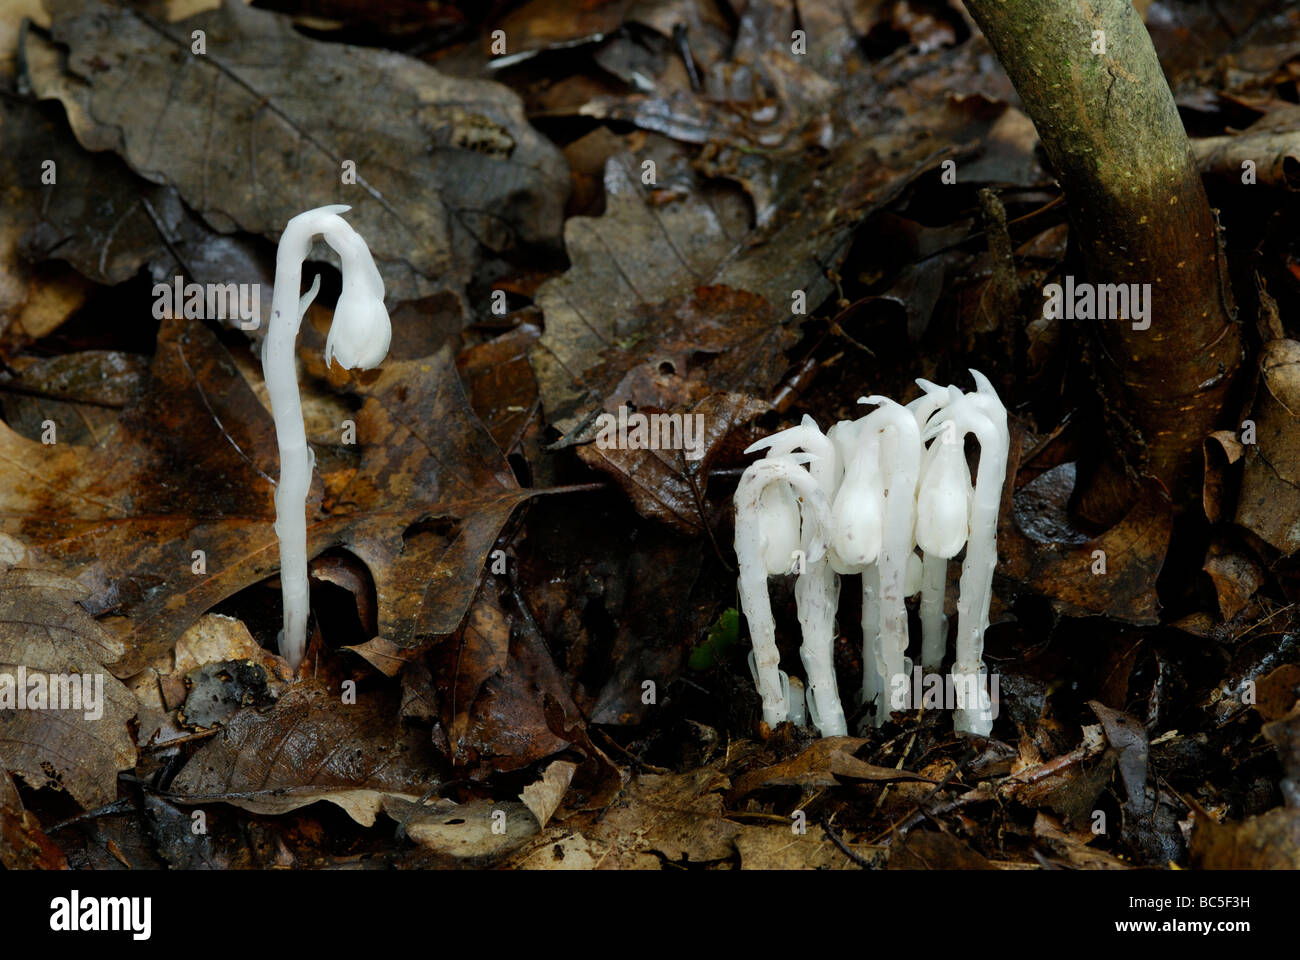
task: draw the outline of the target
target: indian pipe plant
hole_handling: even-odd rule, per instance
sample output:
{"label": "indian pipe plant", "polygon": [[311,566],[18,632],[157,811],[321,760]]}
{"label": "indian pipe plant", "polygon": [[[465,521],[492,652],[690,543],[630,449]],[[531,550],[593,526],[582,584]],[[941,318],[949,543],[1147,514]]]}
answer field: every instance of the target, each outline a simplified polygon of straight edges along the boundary
{"label": "indian pipe plant", "polygon": [[306,503],[315,458],[307,443],[295,363],[295,343],[302,319],[319,289],[319,274],[301,298],[302,267],[317,235],[340,255],[342,284],[325,350],[327,366],[335,359],[345,368],[369,369],[378,365],[387,354],[391,340],[391,325],[384,302],[384,283],[363,238],[340,216],[351,207],[331,204],[301,213],[288,221],[279,241],[270,323],[262,349],[263,369],[275,423],[280,459],[280,475],[275,494],[276,512],[275,528],[280,547],[283,626],[279,639],[280,652],[296,672],[305,655],[309,612],[308,561],[306,539]]}
{"label": "indian pipe plant", "polygon": [[[863,671],[861,700],[878,727],[888,720],[898,678],[911,675],[906,598],[921,592],[922,643],[918,652],[927,671],[939,669],[947,647],[947,624],[943,612],[948,562],[965,547],[958,601],[953,688],[958,697],[953,726],[960,733],[989,735],[993,718],[982,655],[997,556],[996,529],[1009,445],[1006,411],[986,376],[971,370],[977,388],[971,393],[918,380],[925,394],[905,407],[879,395],[860,398],[877,409],[856,421],[841,421],[824,435],[811,418],[753,444],[747,452],[768,451],[744,471],[735,496],[735,545],[740,572],[739,593],[754,645],[751,662],[768,726],[803,717],[802,705],[792,702],[798,687],[781,671],[767,586],[767,576],[797,572],[795,595],[802,635],[801,657],[807,676],[807,716],[824,736],[845,735],[847,726],[834,672],[835,611],[840,594],[839,576],[862,576]],[[973,481],[964,449],[967,435],[978,443],[979,458]]]}

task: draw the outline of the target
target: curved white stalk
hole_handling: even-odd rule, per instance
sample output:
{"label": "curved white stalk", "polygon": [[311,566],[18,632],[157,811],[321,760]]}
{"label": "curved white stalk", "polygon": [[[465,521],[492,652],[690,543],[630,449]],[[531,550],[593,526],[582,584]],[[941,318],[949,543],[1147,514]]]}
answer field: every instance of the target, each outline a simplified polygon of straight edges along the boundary
{"label": "curved white stalk", "polygon": [[[809,718],[823,736],[842,736],[847,734],[847,725],[837,688],[834,669],[835,614],[838,606],[840,587],[838,576],[830,566],[828,556],[815,561],[807,560],[796,581],[795,594],[803,641],[800,652],[808,681],[806,693]],[[780,458],[801,449],[817,457],[809,465],[809,472],[821,488],[828,503],[832,501],[839,483],[839,459],[834,443],[821,432],[812,418],[806,415],[799,426],[778,432],[751,445],[745,453],[767,448],[767,458]]]}
{"label": "curved white stalk", "polygon": [[[896,677],[909,674],[906,655],[908,632],[905,586],[908,560],[912,553],[921,448],[920,433],[913,413],[886,397],[872,396],[859,399],[860,403],[878,404],[877,409],[867,417],[864,426],[868,437],[892,431],[891,455],[884,473],[884,523],[878,563],[880,586],[880,624],[879,639],[873,652],[879,681],[884,685],[876,697],[876,725],[880,726],[888,719],[889,711],[884,695]],[[864,649],[864,662],[868,661],[868,651]],[[864,668],[864,697],[867,692]]]}
{"label": "curved white stalk", "polygon": [[773,510],[762,494],[770,484],[787,483],[802,501],[794,522],[803,531],[799,539],[806,564],[823,560],[826,550],[825,529],[828,513],[825,495],[812,475],[800,465],[816,459],[810,454],[793,454],[778,458],[765,458],[750,465],[743,473],[735,494],[735,547],[739,569],[738,586],[741,604],[750,628],[753,649],[751,665],[763,704],[763,720],[773,727],[789,718],[789,684],[779,668],[779,654],[768,592],[768,575],[788,573],[792,557],[780,559],[769,554],[768,543],[777,538],[788,538],[791,518],[782,510]]}
{"label": "curved white stalk", "polygon": [[960,706],[954,714],[955,731],[987,736],[991,732],[992,717],[983,674],[982,649],[991,598],[993,572],[997,561],[996,528],[1009,444],[1005,410],[986,378],[976,374],[977,393],[964,395],[939,413],[930,431],[941,432],[948,421],[954,424],[958,439],[972,433],[980,444],[980,458],[970,510],[969,537],[961,576],[955,661],[952,672],[958,689],[970,690],[972,681],[978,694],[978,701]]}
{"label": "curved white stalk", "polygon": [[284,623],[280,638],[281,653],[296,671],[305,654],[309,601],[306,546],[306,500],[315,459],[307,445],[298,388],[294,346],[303,314],[320,286],[318,277],[307,295],[300,297],[302,266],[318,234],[340,255],[343,282],[326,348],[326,362],[337,358],[344,367],[372,368],[386,356],[392,331],[383,300],[384,284],[363,239],[338,215],[351,208],[344,205],[330,205],[307,211],[289,220],[279,241],[270,323],[263,344],[262,359],[280,453],[280,476],[275,493],[276,513],[275,529],[279,539]]}

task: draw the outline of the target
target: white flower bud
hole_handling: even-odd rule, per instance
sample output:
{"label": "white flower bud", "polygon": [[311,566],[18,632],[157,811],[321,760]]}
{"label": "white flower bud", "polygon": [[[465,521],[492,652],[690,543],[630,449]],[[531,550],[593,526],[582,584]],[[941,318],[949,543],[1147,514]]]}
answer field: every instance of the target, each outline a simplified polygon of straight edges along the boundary
{"label": "white flower bud", "polygon": [[347,290],[346,286],[337,303],[325,350],[327,367],[336,358],[345,369],[368,369],[378,366],[386,356],[391,342],[391,324],[384,302],[357,289]]}
{"label": "white flower bud", "polygon": [[916,542],[927,555],[948,559],[956,555],[966,543],[969,533],[970,504],[973,493],[963,443],[947,441],[941,436],[936,438],[927,454],[927,463],[922,472],[917,503]]}

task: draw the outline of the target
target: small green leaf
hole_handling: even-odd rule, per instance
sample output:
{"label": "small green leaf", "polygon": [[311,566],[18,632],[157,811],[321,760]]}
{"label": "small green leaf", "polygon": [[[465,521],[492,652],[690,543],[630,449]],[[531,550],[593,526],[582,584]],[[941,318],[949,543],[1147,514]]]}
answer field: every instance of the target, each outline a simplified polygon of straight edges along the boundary
{"label": "small green leaf", "polygon": [[723,611],[718,618],[710,627],[705,639],[699,643],[693,651],[688,662],[689,667],[694,670],[705,670],[726,659],[739,637],[739,615],[736,608],[732,607]]}

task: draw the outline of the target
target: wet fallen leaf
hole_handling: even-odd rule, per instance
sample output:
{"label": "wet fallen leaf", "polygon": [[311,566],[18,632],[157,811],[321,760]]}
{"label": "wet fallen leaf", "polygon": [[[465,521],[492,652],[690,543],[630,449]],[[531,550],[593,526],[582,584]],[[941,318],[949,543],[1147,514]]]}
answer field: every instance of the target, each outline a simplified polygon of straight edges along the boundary
{"label": "wet fallen leaf", "polygon": [[592,432],[584,418],[605,398],[587,382],[586,375],[612,347],[640,337],[654,313],[646,308],[685,294],[701,285],[720,285],[758,295],[782,309],[802,293],[803,310],[812,311],[833,289],[825,273],[843,256],[855,227],[871,212],[895,197],[911,180],[941,160],[942,148],[908,135],[897,136],[887,165],[874,150],[886,146],[850,140],[821,164],[810,167],[803,158],[795,165],[799,175],[786,185],[767,227],[751,227],[747,207],[730,191],[692,185],[690,176],[684,181],[689,194],[662,207],[653,203],[653,190],[644,185],[634,156],[611,157],[605,171],[606,211],[600,218],[572,217],[565,226],[566,247],[573,266],[538,290],[536,301],[546,317],[546,329],[531,355],[548,421],[566,434],[582,424],[588,428],[570,441],[586,439]]}
{"label": "wet fallen leaf", "polygon": [[1278,808],[1238,822],[1216,824],[1201,816],[1196,817],[1191,843],[1191,863],[1198,868],[1216,870],[1300,870],[1300,808]]}
{"label": "wet fallen leaf", "polygon": [[459,860],[479,861],[486,865],[517,848],[538,831],[538,823],[524,803],[481,800],[460,804],[443,799],[417,804],[397,798],[386,798],[383,805],[385,812],[402,824],[406,834],[428,851]]}
{"label": "wet fallen leaf", "polygon": [[759,789],[775,786],[798,786],[806,789],[832,787],[846,781],[858,781],[888,783],[897,782],[936,783],[930,778],[906,770],[879,766],[856,759],[852,753],[869,741],[850,737],[829,737],[818,740],[794,757],[764,768],[747,772],[736,778],[730,797],[732,802]]}
{"label": "wet fallen leaf", "polygon": [[577,768],[577,764],[567,761],[555,761],[547,766],[540,780],[526,786],[521,793],[520,798],[537,820],[540,827],[545,827],[561,803]]}
{"label": "wet fallen leaf", "polygon": [[[287,18],[238,3],[170,25],[142,13],[89,0],[50,0],[53,40],[68,51],[64,60],[29,59],[29,73],[38,97],[60,99],[83,146],[116,151],[147,179],[172,184],[195,210],[223,234],[239,229],[276,239],[287,220],[306,208],[337,201],[345,160],[355,161],[352,225],[366,237],[395,301],[427,295],[441,282],[455,287],[466,283],[481,251],[501,253],[521,245],[557,241],[567,180],[559,153],[527,125],[516,95],[495,83],[446,77],[418,60],[384,51],[313,41],[296,32]],[[203,30],[210,55],[194,56],[190,50],[192,30]],[[348,89],[348,97],[321,97],[320,89]],[[314,204],[302,194],[302,184],[318,184]],[[211,145],[222,142],[244,147],[220,152]],[[216,184],[243,184],[241,190],[213,189]],[[28,47],[50,43],[29,34]],[[385,144],[382,160],[373,153],[375,143]],[[436,151],[438,163],[420,162]]]}
{"label": "wet fallen leaf", "polygon": [[1089,845],[1098,836],[1088,827],[1071,830],[1065,829],[1058,818],[1040,810],[1036,815],[1033,827],[1034,836],[1043,842],[1052,852],[1066,860],[1070,866],[1079,869],[1129,869],[1129,865],[1103,850],[1092,849]]}
{"label": "wet fallen leaf", "polygon": [[135,766],[136,752],[128,725],[136,712],[135,698],[105,667],[121,658],[123,647],[77,605],[88,592],[77,582],[39,567],[10,565],[21,560],[21,544],[5,536],[7,561],[0,564],[0,768],[16,774],[33,787],[51,786],[65,791],[87,810],[111,802],[117,795],[117,772]]}
{"label": "wet fallen leaf", "polygon": [[1229,484],[1229,469],[1239,461],[1245,452],[1245,448],[1234,432],[1225,430],[1212,433],[1204,442],[1203,451],[1205,466],[1202,501],[1207,518],[1212,522],[1216,522],[1234,510],[1236,487]]}
{"label": "wet fallen leaf", "polygon": [[997,784],[997,795],[1012,798],[1030,808],[1048,806],[1060,813],[1070,823],[1083,822],[1092,808],[1092,804],[1109,783],[1113,767],[1113,758],[1094,765],[1087,762],[1106,753],[1107,741],[1100,725],[1084,726],[1082,742],[1071,751],[1048,760],[1013,769],[1012,774]]}
{"label": "wet fallen leaf", "polygon": [[229,803],[253,812],[279,814],[322,800],[336,804],[362,825],[370,826],[388,795],[415,801],[438,784],[436,760],[424,734],[405,726],[398,714],[399,701],[391,689],[358,690],[350,703],[341,690],[329,690],[309,681],[299,681],[268,710],[244,708],[225,724],[222,733],[205,744],[193,755],[171,785],[170,799],[188,804]]}
{"label": "wet fallen leaf", "polygon": [[465,380],[470,403],[502,451],[510,452],[517,446],[538,405],[537,385],[527,358],[529,348],[541,334],[535,325],[524,323],[516,329],[461,353],[456,360],[457,369]]}
{"label": "wet fallen leaf", "polygon": [[683,440],[675,445],[662,439],[652,446],[648,440],[645,447],[632,445],[639,442],[629,429],[627,445],[618,437],[611,443],[598,441],[578,448],[579,455],[587,464],[612,475],[641,514],[665,523],[686,535],[698,535],[711,527],[710,518],[706,512],[705,496],[711,459],[730,435],[766,411],[767,405],[744,394],[716,394],[705,398],[682,413],[667,415],[677,418]]}
{"label": "wet fallen leaf", "polygon": [[1300,548],[1300,477],[1300,343],[1293,340],[1274,340],[1264,346],[1259,359],[1260,382],[1252,415],[1256,428],[1256,442],[1246,445],[1243,473],[1235,521],[1255,533],[1287,556]]}
{"label": "wet fallen leaf", "polygon": [[704,768],[686,773],[666,775],[645,774],[634,778],[594,826],[580,828],[592,851],[592,869],[660,869],[662,862],[699,864],[727,859],[735,854],[734,840],[742,826],[723,817],[723,795],[729,783],[726,778],[713,769]]}
{"label": "wet fallen leaf", "polygon": [[[740,857],[741,869],[746,870],[856,870],[861,868],[829,840],[818,826],[810,824],[805,833],[794,833],[789,826],[773,826],[767,827],[745,826],[735,838],[735,845]],[[849,848],[864,861],[883,860],[882,849],[863,843],[849,843]]]}
{"label": "wet fallen leaf", "polygon": [[[0,230],[0,263],[6,264],[6,278],[27,277],[32,263],[50,260],[65,261],[91,281],[106,284],[124,283],[146,266],[154,281],[170,283],[183,273],[187,281],[227,283],[235,279],[260,286],[260,317],[269,316],[272,276],[265,246],[243,235],[221,236],[185,206],[176,190],[139,177],[115,156],[81,150],[59,110],[7,97],[0,104],[0,126],[7,148],[0,160],[0,174],[9,187],[11,213]],[[24,305],[18,319],[39,317],[40,288],[10,289],[10,281],[0,279],[0,317]],[[27,47],[28,63],[34,66],[57,53],[32,41]],[[46,161],[54,163],[58,181],[51,185],[40,182]],[[44,324],[45,333],[67,308],[56,303],[47,304],[54,316]],[[241,323],[237,317],[225,318],[230,327]],[[40,325],[28,335],[41,336]]]}
{"label": "wet fallen leaf", "polygon": [[449,758],[458,767],[482,776],[495,770],[514,770],[566,749],[571,743],[547,724],[544,699],[550,697],[567,717],[578,718],[566,684],[539,638],[514,622],[503,606],[493,583],[489,581],[480,593],[461,629],[444,641],[434,653],[429,693],[441,704],[441,719],[449,744]]}
{"label": "wet fallen leaf", "polygon": [[1072,616],[1102,614],[1132,623],[1147,624],[1158,622],[1159,605],[1155,590],[1156,579],[1164,563],[1172,528],[1172,509],[1158,488],[1145,486],[1127,514],[1117,524],[1099,536],[1091,538],[1072,529],[1066,511],[1075,480],[1074,463],[1054,467],[1013,493],[1013,483],[1004,484],[1004,504],[999,519],[999,573],[1050,599],[1058,610]]}
{"label": "wet fallen leaf", "polygon": [[177,640],[174,651],[163,654],[158,660],[126,682],[139,703],[137,743],[142,747],[155,747],[174,739],[187,739],[191,734],[176,715],[191,692],[186,683],[187,675],[208,665],[233,661],[256,666],[261,686],[273,698],[283,691],[291,677],[287,663],[259,646],[240,620],[217,614],[206,614],[197,621]]}
{"label": "wet fallen leaf", "polygon": [[902,843],[891,848],[886,870],[988,869],[992,869],[996,866],[988,859],[971,848],[969,844],[950,834],[925,831],[916,831],[908,834]]}
{"label": "wet fallen leaf", "polygon": [[68,864],[64,853],[42,830],[38,818],[29,811],[18,810],[0,803],[0,863],[8,870],[29,870],[33,869],[68,870]]}
{"label": "wet fallen leaf", "polygon": [[[271,420],[213,335],[192,321],[164,320],[147,394],[124,410],[119,427],[93,448],[38,443],[0,425],[0,447],[8,480],[0,494],[5,526],[24,537],[38,553],[64,565],[92,588],[88,606],[95,614],[110,610],[132,617],[121,674],[132,674],[169,649],[174,638],[217,602],[273,573],[278,562],[271,478],[278,470]],[[487,554],[513,509],[531,494],[519,488],[500,450],[470,410],[446,350],[436,357],[388,364],[371,385],[355,422],[363,461],[322,513],[319,480],[309,501],[309,556],[342,545],[365,562],[376,584],[379,634],[400,647],[413,647],[456,629],[484,571]],[[195,573],[199,550],[206,570]]]}
{"label": "wet fallen leaf", "polygon": [[1266,574],[1263,565],[1242,547],[1236,547],[1225,544],[1221,538],[1216,538],[1210,545],[1203,568],[1213,583],[1223,619],[1229,621],[1242,611],[1263,584]]}
{"label": "wet fallen leaf", "polygon": [[1279,720],[1290,713],[1300,698],[1300,665],[1291,663],[1280,666],[1260,678],[1257,684],[1257,700],[1254,706],[1256,710],[1265,721]]}
{"label": "wet fallen leaf", "polygon": [[710,548],[705,538],[687,539],[658,523],[639,530],[631,544],[627,533],[636,520],[630,509],[609,495],[593,501],[591,508],[576,515],[557,499],[539,499],[529,508],[528,533],[519,550],[519,577],[523,597],[545,642],[574,681],[571,695],[584,716],[599,724],[641,724],[659,712],[645,695],[647,681],[661,694],[678,676],[691,646],[713,617],[711,596],[699,592]]}

